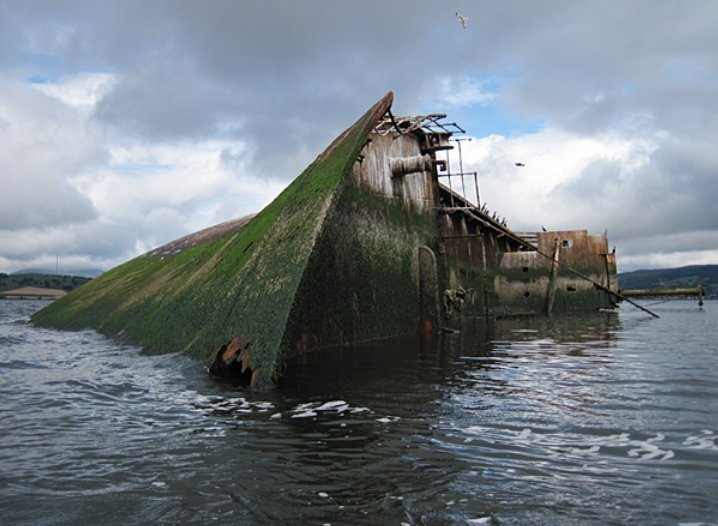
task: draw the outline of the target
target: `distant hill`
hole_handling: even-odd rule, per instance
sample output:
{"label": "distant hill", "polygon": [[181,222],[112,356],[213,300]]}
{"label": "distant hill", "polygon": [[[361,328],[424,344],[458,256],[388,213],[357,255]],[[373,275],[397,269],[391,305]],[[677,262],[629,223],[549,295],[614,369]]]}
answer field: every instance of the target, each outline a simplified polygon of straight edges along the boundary
{"label": "distant hill", "polygon": [[96,277],[103,273],[104,271],[100,269],[88,269],[68,270],[64,270],[59,274],[51,269],[31,268],[16,271],[11,273],[11,275],[24,274],[33,274],[62,275],[80,276],[90,278]]}
{"label": "distant hill", "polygon": [[640,270],[618,274],[619,285],[621,289],[663,289],[692,288],[702,284],[706,290],[706,296],[718,298],[718,265],[693,265],[675,268],[648,270]]}
{"label": "distant hill", "polygon": [[79,276],[73,276],[67,275],[61,276],[53,274],[40,273],[8,274],[0,273],[0,292],[23,287],[35,287],[55,289],[60,289],[68,292],[89,281],[90,278]]}

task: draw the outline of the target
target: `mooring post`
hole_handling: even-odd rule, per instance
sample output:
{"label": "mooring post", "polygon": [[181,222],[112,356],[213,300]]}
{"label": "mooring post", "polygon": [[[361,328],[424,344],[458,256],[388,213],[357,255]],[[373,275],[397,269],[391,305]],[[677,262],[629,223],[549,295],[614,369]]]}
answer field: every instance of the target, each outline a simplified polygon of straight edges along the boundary
{"label": "mooring post", "polygon": [[560,238],[557,237],[554,241],[553,254],[551,260],[551,264],[547,294],[545,307],[546,315],[550,317],[551,316],[556,293],[557,279],[560,263]]}

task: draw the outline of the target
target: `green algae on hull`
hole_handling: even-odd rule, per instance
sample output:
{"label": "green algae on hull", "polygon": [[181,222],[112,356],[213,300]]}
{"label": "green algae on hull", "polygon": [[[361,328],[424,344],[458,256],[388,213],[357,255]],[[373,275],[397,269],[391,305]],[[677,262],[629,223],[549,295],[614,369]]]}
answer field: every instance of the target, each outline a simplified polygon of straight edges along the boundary
{"label": "green algae on hull", "polygon": [[282,369],[311,349],[393,336],[418,331],[430,338],[435,330],[456,330],[466,317],[484,318],[555,313],[613,307],[609,289],[617,289],[615,256],[608,251],[607,235],[595,236],[584,230],[516,233],[438,179],[449,175],[449,162],[436,153],[451,149],[449,123],[437,124],[440,115],[395,117],[389,112],[393,97],[390,92],[332,144],[260,214],[219,225],[171,242],[110,271],[33,316],[36,324],[68,329],[92,328],[155,353],[184,351],[210,365],[210,372],[230,376],[241,384],[264,385],[280,378]]}
{"label": "green algae on hull", "polygon": [[336,201],[340,189],[378,120],[391,105],[393,96],[390,92],[347,130],[269,205],[250,221],[218,238],[165,256],[148,253],[115,268],[38,312],[31,319],[37,325],[66,329],[92,328],[104,334],[140,346],[149,353],[187,352],[194,357],[208,362],[224,344],[238,337],[248,351],[247,363],[255,373],[253,383],[267,383],[277,375],[281,342],[296,292],[315,244]]}

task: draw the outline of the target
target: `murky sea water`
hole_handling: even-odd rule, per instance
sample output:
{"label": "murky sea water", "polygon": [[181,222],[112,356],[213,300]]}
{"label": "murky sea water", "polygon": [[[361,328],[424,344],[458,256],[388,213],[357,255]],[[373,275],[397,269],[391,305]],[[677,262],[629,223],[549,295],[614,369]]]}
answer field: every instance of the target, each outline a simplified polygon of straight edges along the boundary
{"label": "murky sea water", "polygon": [[444,335],[429,345],[407,338],[310,355],[294,368],[280,388],[270,392],[246,392],[208,378],[201,365],[181,355],[149,356],[88,331],[71,333],[35,328],[25,322],[42,302],[0,301],[0,524],[190,524],[445,525],[718,524],[718,333],[715,303],[669,302],[652,307],[662,318],[655,320],[625,304],[620,313],[563,319],[509,321],[468,326],[463,334]]}

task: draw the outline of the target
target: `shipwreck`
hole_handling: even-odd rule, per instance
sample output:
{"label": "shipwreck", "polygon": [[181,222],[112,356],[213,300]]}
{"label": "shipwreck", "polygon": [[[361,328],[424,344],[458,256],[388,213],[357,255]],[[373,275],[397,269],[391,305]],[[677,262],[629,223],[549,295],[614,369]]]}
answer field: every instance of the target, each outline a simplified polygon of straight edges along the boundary
{"label": "shipwreck", "polygon": [[294,357],[309,350],[420,331],[429,336],[443,329],[457,329],[465,318],[543,315],[614,307],[617,296],[616,262],[605,235],[590,235],[586,230],[515,232],[481,204],[477,173],[452,172],[449,154],[465,131],[439,114],[399,117],[391,113],[393,95],[389,92],[353,125],[345,131],[270,204],[258,214],[222,224],[176,240],[114,268],[36,313],[31,320],[39,325],[68,329],[89,328],[139,346],[149,353],[184,352],[207,363],[213,373],[229,373],[242,384],[266,385],[279,378]]}

